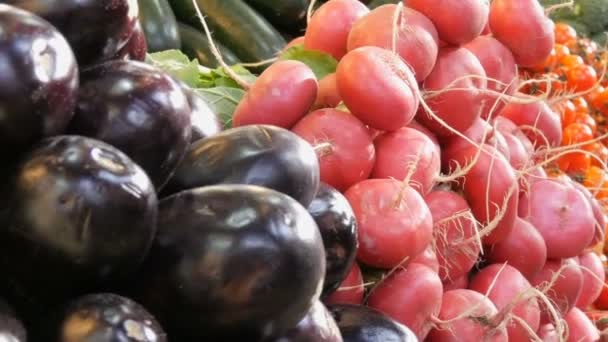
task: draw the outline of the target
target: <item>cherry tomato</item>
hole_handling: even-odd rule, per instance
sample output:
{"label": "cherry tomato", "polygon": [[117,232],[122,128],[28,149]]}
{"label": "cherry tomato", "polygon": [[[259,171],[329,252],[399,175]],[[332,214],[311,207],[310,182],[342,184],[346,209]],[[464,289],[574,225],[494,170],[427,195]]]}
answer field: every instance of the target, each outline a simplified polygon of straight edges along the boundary
{"label": "cherry tomato", "polygon": [[589,106],[586,100],[582,97],[577,97],[570,100],[574,105],[575,107],[575,111],[577,112],[581,112],[588,113],[589,111]]}
{"label": "cherry tomato", "polygon": [[592,129],[588,126],[584,124],[578,123],[574,123],[570,124],[564,128],[563,133],[563,138],[562,145],[570,145],[590,140],[593,138],[593,134]]}
{"label": "cherry tomato", "polygon": [[596,135],[595,134],[597,130],[597,124],[595,119],[590,115],[586,113],[583,113],[579,112],[575,115],[573,123],[579,123],[584,124],[591,128],[592,134]]}
{"label": "cherry tomato", "polygon": [[577,113],[575,104],[570,100],[567,100],[559,105],[558,109],[561,117],[562,123],[562,128],[566,127],[570,124],[575,122],[575,120]]}
{"label": "cherry tomato", "polygon": [[605,171],[600,167],[596,166],[592,166],[584,173],[583,185],[589,189],[593,193],[597,199],[604,199],[608,198],[608,178]]}
{"label": "cherry tomato", "polygon": [[608,88],[600,87],[589,95],[590,101],[594,109],[599,110],[603,115],[608,115]]}
{"label": "cherry tomato", "polygon": [[582,64],[580,65],[576,65],[570,68],[566,71],[567,83],[568,88],[574,91],[578,92],[588,90],[592,88],[596,84],[597,80],[597,75],[594,68],[588,65]]}
{"label": "cherry tomato", "polygon": [[572,173],[576,173],[585,172],[591,165],[591,157],[587,154],[580,152],[572,152],[562,156],[558,159],[557,163],[560,169],[565,172]]}
{"label": "cherry tomato", "polygon": [[584,64],[584,61],[582,57],[577,55],[566,55],[559,59],[559,64],[567,68],[572,68],[575,66]]}
{"label": "cherry tomato", "polygon": [[559,22],[555,24],[554,32],[555,34],[555,42],[559,44],[565,44],[571,41],[576,41],[577,37],[577,33],[575,29],[571,26],[563,22]]}
{"label": "cherry tomato", "polygon": [[603,167],[602,163],[608,163],[608,149],[605,145],[600,142],[595,142],[590,144],[583,146],[583,149],[592,153],[596,157],[591,159],[591,165],[596,166],[601,168]]}

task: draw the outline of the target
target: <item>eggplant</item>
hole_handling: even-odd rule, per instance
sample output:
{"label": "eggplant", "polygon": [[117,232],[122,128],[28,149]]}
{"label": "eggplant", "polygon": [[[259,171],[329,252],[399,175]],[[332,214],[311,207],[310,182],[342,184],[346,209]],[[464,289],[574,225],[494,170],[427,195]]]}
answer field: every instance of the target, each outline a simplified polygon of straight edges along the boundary
{"label": "eggplant", "polygon": [[185,153],[190,141],[191,131],[191,111],[188,100],[179,83],[170,76],[159,69],[138,61],[124,61],[120,60],[103,63],[88,69],[81,74],[82,81],[75,115],[68,128],[68,133],[80,135],[98,139],[114,146],[123,152],[144,169],[158,189],[162,187],[175,169]]}
{"label": "eggplant", "polygon": [[182,87],[188,99],[191,110],[191,142],[193,142],[216,135],[217,134],[222,131],[223,127],[218,116],[209,105],[204,98],[196,93],[197,92],[183,83]]}
{"label": "eggplant", "polygon": [[143,260],[149,249],[156,231],[157,209],[157,199],[154,187],[145,172],[124,154],[113,147],[100,141],[80,136],[58,136],[45,139],[27,155],[17,169],[9,217],[9,226],[0,228],[0,271],[7,280],[2,286],[10,285],[11,302],[24,306],[24,310],[35,309],[45,309],[77,294],[108,286],[132,273]]}
{"label": "eggplant", "polygon": [[155,318],[141,305],[128,298],[110,293],[99,293],[86,295],[78,298],[69,303],[65,310],[62,310],[60,321],[55,331],[51,332],[51,340],[59,342],[92,342],[96,341],[153,342],[164,342],[168,341],[166,334]]}
{"label": "eggplant", "polygon": [[323,240],[325,248],[327,263],[323,297],[335,291],[346,277],[356,257],[356,253],[358,246],[357,234],[358,230],[357,221],[351,206],[346,198],[336,189],[325,183],[321,183],[318,191],[314,199],[308,207],[308,211],[315,220],[320,230]]}
{"label": "eggplant", "polygon": [[273,342],[343,342],[343,340],[339,329],[331,314],[322,302],[317,301],[305,317],[293,328],[288,331],[284,336],[278,338]]}
{"label": "eggplant", "polygon": [[165,195],[202,186],[217,184],[246,184],[263,186],[285,193],[298,201],[305,207],[309,205],[318,190],[320,177],[318,159],[310,144],[292,132],[275,126],[263,125],[249,125],[226,130],[209,138],[198,141],[191,145],[186,155],[167,186]]}
{"label": "eggplant", "polygon": [[27,333],[25,328],[23,324],[17,317],[13,309],[6,303],[0,298],[0,341],[13,342],[27,342]]}
{"label": "eggplant", "polygon": [[67,40],[74,51],[78,64],[82,67],[109,60],[128,42],[138,21],[139,8],[136,0],[1,0],[1,1],[29,11],[45,19],[58,29]]}
{"label": "eggplant", "polygon": [[338,304],[328,307],[336,322],[341,332],[344,342],[418,342],[416,335],[407,327],[397,322],[380,312],[367,306],[347,304]]}
{"label": "eggplant", "polygon": [[145,35],[141,27],[138,22],[127,44],[123,46],[115,57],[115,59],[131,60],[140,61],[145,61],[146,55],[148,51],[148,47]]}
{"label": "eggplant", "polygon": [[0,4],[0,157],[5,168],[8,158],[12,160],[17,158],[34,144],[45,137],[63,133],[72,117],[76,102],[78,86],[78,67],[73,53],[68,43],[58,31],[49,23],[36,15],[12,6]]}
{"label": "eggplant", "polygon": [[170,5],[167,0],[138,0],[139,8],[139,20],[142,26],[150,51],[154,52],[175,49],[179,49],[181,45],[180,36],[178,30],[176,17]]}
{"label": "eggplant", "polygon": [[214,185],[181,192],[161,200],[159,204],[159,229],[153,247],[138,277],[138,282],[142,284],[140,302],[159,318],[171,338],[177,341],[259,341],[282,335],[295,326],[307,313],[320,296],[325,270],[325,258],[321,236],[314,221],[303,206],[285,194],[255,185]]}

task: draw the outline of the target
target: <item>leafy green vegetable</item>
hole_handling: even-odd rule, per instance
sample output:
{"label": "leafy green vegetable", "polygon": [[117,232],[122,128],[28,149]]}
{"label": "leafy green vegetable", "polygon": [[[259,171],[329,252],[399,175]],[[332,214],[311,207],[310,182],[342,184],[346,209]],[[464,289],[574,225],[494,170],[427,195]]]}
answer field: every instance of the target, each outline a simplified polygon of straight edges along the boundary
{"label": "leafy green vegetable", "polygon": [[197,94],[204,98],[211,108],[218,116],[222,122],[225,128],[230,128],[232,125],[232,118],[237,105],[245,95],[245,90],[238,88],[217,86],[219,87],[196,89]]}
{"label": "leafy green vegetable", "polygon": [[[226,72],[224,68],[221,67],[216,69],[211,69],[208,74],[200,74],[201,78],[199,82],[199,88],[224,87],[241,88]],[[258,78],[245,68],[239,65],[235,65],[230,68],[244,80],[251,84]]]}
{"label": "leafy green vegetable", "polygon": [[302,44],[298,44],[287,49],[280,57],[281,60],[296,60],[302,62],[311,68],[318,80],[321,79],[327,75],[336,71],[338,62],[331,55],[318,51],[310,50],[306,50]]}
{"label": "leafy green vegetable", "polygon": [[179,50],[168,50],[164,51],[158,52],[146,55],[146,62],[166,72],[172,76],[182,81],[191,87],[197,87],[199,80],[199,64],[197,60],[191,60]]}

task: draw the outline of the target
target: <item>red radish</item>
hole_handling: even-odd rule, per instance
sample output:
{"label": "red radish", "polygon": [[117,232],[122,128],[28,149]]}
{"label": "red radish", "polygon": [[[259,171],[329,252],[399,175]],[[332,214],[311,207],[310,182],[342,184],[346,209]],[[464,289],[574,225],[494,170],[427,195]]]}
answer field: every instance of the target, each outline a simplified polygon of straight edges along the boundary
{"label": "red radish", "polygon": [[599,341],[600,337],[600,334],[598,329],[584,312],[575,307],[565,316],[565,321],[568,326],[568,337],[567,342],[588,342]]}
{"label": "red radish", "polygon": [[335,109],[321,109],[308,114],[293,127],[292,131],[312,144],[316,151],[320,164],[321,180],[341,191],[362,180],[367,179],[373,168],[375,160],[375,149],[371,138],[366,127],[355,117],[345,112]]}
{"label": "red radish", "polygon": [[[568,259],[552,260],[548,260],[542,270],[533,278],[529,279],[531,284],[545,291],[546,296],[554,303],[558,315],[564,315],[574,307],[580,295],[583,284],[583,275],[579,265],[573,257]],[[541,305],[541,323],[554,323],[552,316],[548,314],[546,305]]]}
{"label": "red radish", "polygon": [[317,96],[318,84],[315,76],[311,69],[302,62],[290,60],[276,62],[268,67],[252,85],[236,108],[233,117],[233,127],[255,124],[264,124],[273,125],[289,129],[302,117],[309,111]]}
{"label": "red radish", "polygon": [[514,162],[511,162],[511,155],[510,148],[504,135],[500,132],[491,128],[490,133],[491,133],[489,137],[486,141],[486,144],[492,146],[498,150],[512,166]]}
{"label": "red radish", "polygon": [[441,167],[441,161],[439,152],[431,139],[424,134],[414,128],[404,127],[396,131],[385,133],[376,138],[374,142],[376,153],[376,162],[371,177],[374,178],[393,178],[398,180],[402,180],[411,174],[410,185],[423,195],[429,192],[435,184],[435,180],[439,175]]}
{"label": "red radish", "polygon": [[602,292],[606,278],[604,266],[599,256],[594,251],[587,251],[579,256],[579,260],[583,276],[583,284],[581,293],[576,304],[577,308],[584,309],[592,305]]}
{"label": "red radish", "polygon": [[300,36],[293,39],[285,46],[284,51],[292,47],[299,45],[303,45],[304,43],[304,36]]}
{"label": "red radish", "polygon": [[505,135],[505,134],[509,134],[517,138],[529,155],[532,155],[534,152],[534,146],[530,140],[522,130],[512,121],[503,115],[499,115],[494,118],[492,124],[496,129]]}
{"label": "red radish", "polygon": [[537,181],[531,184],[529,191],[521,196],[519,207],[520,216],[533,224],[543,237],[547,247],[547,258],[565,258],[578,256],[589,244],[594,237],[594,219],[592,209],[582,193],[568,184],[560,181],[547,179]]}
{"label": "red radish", "polygon": [[[419,12],[409,8],[403,8],[398,24],[396,51],[412,69],[417,81],[422,81],[429,75],[435,63],[438,52],[438,35],[434,25],[428,18]],[[395,12],[398,6],[394,4],[387,4],[376,8],[356,22],[351,31],[348,38],[348,51],[364,46],[376,46],[392,50],[394,31],[393,27]]]}
{"label": "red radish", "polygon": [[488,298],[481,294],[472,290],[464,289],[458,289],[445,292],[443,298],[439,319],[446,322],[431,331],[426,341],[431,342],[489,341],[494,342],[505,342],[509,340],[506,331],[495,327],[490,323],[492,319],[498,312],[497,308]]}
{"label": "red radish", "polygon": [[432,140],[437,149],[438,152],[442,151],[441,150],[439,142],[436,136],[429,130],[424,126],[417,122],[417,121],[414,120],[410,122],[410,123],[407,127],[413,128],[423,133]]}
{"label": "red radish", "polygon": [[458,289],[467,289],[468,287],[469,280],[468,279],[468,275],[465,275],[451,282],[445,283],[444,284],[444,291],[448,291]]}
{"label": "red radish", "polygon": [[342,101],[337,88],[336,77],[335,73],[331,73],[322,78],[319,82],[319,89],[316,100],[313,106],[314,109],[333,108],[337,106]]}
{"label": "red radish", "polygon": [[467,274],[474,265],[480,252],[480,246],[478,241],[475,237],[476,233],[476,224],[470,209],[464,198],[457,193],[449,191],[436,190],[426,195],[425,200],[432,214],[434,227],[434,240],[435,248],[439,265],[439,277],[445,282],[457,279]]}
{"label": "red radish", "polygon": [[553,324],[549,323],[547,324],[542,325],[538,332],[538,335],[540,339],[544,342],[561,342],[560,337]]}
{"label": "red radish", "polygon": [[419,92],[418,85],[410,68],[396,55],[387,50],[376,47],[368,46],[349,51],[338,64],[336,75],[337,84],[340,95],[348,109],[363,122],[372,127],[380,130],[393,131],[409,124],[413,119],[419,104]]}
{"label": "red radish", "polygon": [[483,239],[484,244],[494,244],[503,240],[512,230],[518,211],[518,187],[517,180],[514,170],[504,156],[494,148],[484,143],[480,152],[477,147],[471,146],[461,149],[449,163],[453,168],[454,162],[463,166],[471,162],[479,152],[479,156],[465,176],[463,187],[464,194],[475,217],[484,227],[491,223],[491,231],[484,234]]}
{"label": "red radish", "polygon": [[[449,126],[456,131],[465,132],[479,116],[483,105],[484,91],[486,87],[485,72],[480,62],[469,50],[462,48],[443,48],[439,52],[436,64],[423,84],[423,89],[428,92],[426,101],[432,111]],[[418,114],[417,120],[439,136],[454,135],[438,121],[434,119],[421,107]]]}
{"label": "red radish", "polygon": [[489,16],[489,24],[493,36],[506,46],[513,54],[517,63],[522,66],[527,67],[531,67],[540,64],[550,55],[554,42],[554,23],[546,16],[542,5],[536,0],[493,0],[491,4]]}
{"label": "red radish", "polygon": [[369,13],[369,9],[362,3],[356,0],[330,0],[319,7],[315,12],[311,18],[306,29],[304,45],[306,49],[316,50],[328,53],[338,60],[342,58],[347,52],[347,43],[348,35],[354,23],[360,18]]}
{"label": "red radish", "polygon": [[431,244],[429,244],[425,250],[421,253],[412,258],[408,264],[419,264],[424,265],[428,267],[438,274],[439,270],[439,265],[437,256]]}
{"label": "red radish", "polygon": [[363,303],[364,291],[364,286],[362,273],[356,261],[352,265],[348,274],[342,282],[337,290],[327,296],[323,301],[326,305],[337,304],[352,304],[359,305]]}
{"label": "red radish", "polygon": [[515,170],[521,170],[525,168],[530,165],[531,159],[531,155],[524,145],[521,140],[516,137],[512,134],[506,133],[501,133],[508,147],[509,155],[509,161],[512,166]]}
{"label": "red radish", "polygon": [[[487,82],[487,89],[499,93],[503,93],[507,95],[513,95],[516,90],[516,81],[518,76],[516,63],[512,54],[506,47],[497,40],[489,36],[480,36],[463,46],[475,55],[483,67],[486,74],[489,79]],[[482,119],[496,116],[501,111],[504,106],[504,100],[497,94],[489,93],[485,95],[485,101],[481,115]]]}
{"label": "red radish", "polygon": [[571,181],[571,184],[584,195],[592,209],[595,221],[595,233],[593,238],[589,246],[592,247],[599,243],[599,242],[604,241],[606,225],[606,215],[604,214],[604,210],[599,202],[587,188],[583,185],[575,181]]}
{"label": "red radish", "polygon": [[422,342],[432,327],[431,317],[438,315],[442,304],[442,297],[443,293],[442,284],[436,272],[421,264],[411,264],[405,269],[397,270],[373,289],[368,300],[369,306],[382,312],[411,329]]}
{"label": "red radish", "polygon": [[526,104],[507,103],[501,113],[501,115],[507,118],[520,127],[536,148],[547,147],[552,147],[559,146],[562,141],[562,130],[561,121],[559,115],[555,112],[543,101]]}
{"label": "red radish", "polygon": [[347,190],[345,195],[351,205],[357,219],[359,246],[357,256],[359,261],[371,266],[382,268],[393,268],[423,252],[432,239],[432,216],[422,196],[415,190],[399,181],[390,179],[369,179],[356,184]]}
{"label": "red radish", "polygon": [[458,45],[466,43],[472,40],[481,34],[488,21],[489,7],[488,2],[480,0],[444,0],[440,1],[418,0],[405,0],[404,3],[409,7],[419,11],[428,17],[435,25],[441,39],[449,44]]}
{"label": "red radish", "polygon": [[[540,309],[537,300],[532,296],[526,296],[524,293],[532,288],[528,280],[514,267],[504,264],[492,264],[484,268],[474,276],[469,284],[469,289],[473,290],[488,296],[489,298],[500,312],[499,318],[503,315],[507,322],[507,330],[509,342],[526,342],[532,340],[528,328],[536,332],[540,326]],[[527,325],[525,328],[519,320],[513,319],[511,315],[517,317]]]}
{"label": "red radish", "polygon": [[[450,162],[458,152],[464,148],[472,146],[470,142],[459,136],[454,135],[443,139],[443,149],[441,150],[442,154],[442,166],[445,171],[449,171]],[[473,123],[463,134],[470,140],[477,144],[481,144],[487,141],[492,136],[492,126],[486,121],[480,118],[476,118]]]}
{"label": "red radish", "polygon": [[486,257],[489,262],[496,263],[507,263],[520,271],[526,278],[531,279],[543,268],[547,258],[546,246],[543,238],[533,225],[519,217],[515,219],[513,228],[506,238],[498,243],[491,246],[487,251]]}

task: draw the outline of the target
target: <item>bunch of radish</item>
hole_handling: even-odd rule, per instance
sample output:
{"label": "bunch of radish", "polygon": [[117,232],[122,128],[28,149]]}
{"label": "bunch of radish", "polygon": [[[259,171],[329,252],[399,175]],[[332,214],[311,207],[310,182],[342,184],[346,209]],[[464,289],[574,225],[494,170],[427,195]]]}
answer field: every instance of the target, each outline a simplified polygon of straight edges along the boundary
{"label": "bunch of radish", "polygon": [[[589,249],[603,238],[604,214],[590,194],[571,180],[548,177],[543,168],[563,152],[560,118],[546,97],[532,97],[519,92],[518,68],[541,64],[550,53],[554,42],[554,26],[537,0],[450,0],[410,0],[370,10],[358,0],[328,0],[311,15],[305,34],[294,43],[329,54],[339,61],[337,71],[318,81],[309,66],[297,61],[277,61],[263,72],[237,107],[232,125],[267,124],[290,129],[313,146],[320,162],[321,180],[342,192],[354,211],[358,226],[358,247],[356,259],[339,289],[324,299],[326,303],[347,303],[367,305],[382,312],[410,328],[422,341],[596,341],[600,334],[581,311],[598,297],[605,280],[601,259]],[[366,287],[361,269],[384,269],[384,277]]]}

